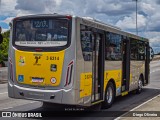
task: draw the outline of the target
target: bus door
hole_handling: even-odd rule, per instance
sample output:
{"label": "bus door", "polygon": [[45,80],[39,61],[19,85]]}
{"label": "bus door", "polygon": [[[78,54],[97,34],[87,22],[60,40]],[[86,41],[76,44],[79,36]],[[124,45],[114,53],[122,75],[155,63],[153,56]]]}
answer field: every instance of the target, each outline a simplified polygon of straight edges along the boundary
{"label": "bus door", "polygon": [[103,33],[99,33],[95,32],[93,34],[93,56],[92,67],[93,65],[92,70],[92,81],[93,79],[92,84],[92,102],[97,102],[95,101],[103,100],[103,94],[104,78],[104,54],[105,56],[104,51],[105,43],[104,45],[105,39],[105,35]]}
{"label": "bus door", "polygon": [[130,78],[130,40],[126,38],[124,38],[122,43],[123,49],[122,54],[123,52],[122,65],[122,87],[121,91],[122,93],[126,91],[129,91],[129,86],[130,82],[129,84]]}
{"label": "bus door", "polygon": [[145,50],[146,54],[145,61],[145,79],[143,84],[146,85],[148,84],[150,79],[149,80],[150,76],[149,77],[150,73],[149,75],[150,72],[150,68],[149,65],[151,60],[152,60],[154,56],[154,52],[152,48],[150,47],[148,41],[145,45]]}

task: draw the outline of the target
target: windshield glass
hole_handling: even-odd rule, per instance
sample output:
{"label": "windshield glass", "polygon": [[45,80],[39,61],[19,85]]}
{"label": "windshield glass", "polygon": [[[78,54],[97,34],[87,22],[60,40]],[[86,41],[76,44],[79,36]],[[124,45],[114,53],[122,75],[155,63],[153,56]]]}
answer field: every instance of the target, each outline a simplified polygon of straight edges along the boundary
{"label": "windshield glass", "polygon": [[68,39],[68,22],[67,20],[59,19],[55,20],[51,19],[33,19],[29,20],[25,20],[21,21],[20,20],[16,22],[15,29],[16,33],[15,40],[15,45],[20,46],[25,46],[30,47],[28,46],[35,47],[50,47],[59,46],[63,46],[67,45]]}

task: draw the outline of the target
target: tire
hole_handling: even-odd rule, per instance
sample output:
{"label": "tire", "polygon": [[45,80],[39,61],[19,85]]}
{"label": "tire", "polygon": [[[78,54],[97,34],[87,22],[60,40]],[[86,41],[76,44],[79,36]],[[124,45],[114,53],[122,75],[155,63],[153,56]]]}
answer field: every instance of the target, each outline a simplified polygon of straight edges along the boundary
{"label": "tire", "polygon": [[137,94],[140,94],[142,92],[142,88],[143,84],[142,77],[140,77],[138,83],[138,87],[136,91]]}
{"label": "tire", "polygon": [[110,108],[112,105],[114,101],[115,97],[115,93],[114,86],[112,82],[109,82],[105,91],[105,96],[104,101],[102,105],[102,108]]}

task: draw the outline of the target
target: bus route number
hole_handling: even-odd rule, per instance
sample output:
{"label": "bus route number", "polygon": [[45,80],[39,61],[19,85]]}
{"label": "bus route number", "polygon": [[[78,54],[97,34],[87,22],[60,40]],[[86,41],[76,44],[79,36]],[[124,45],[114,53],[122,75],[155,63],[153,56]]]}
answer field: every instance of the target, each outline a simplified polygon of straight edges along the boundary
{"label": "bus route number", "polygon": [[34,20],[33,23],[33,28],[48,28],[49,26],[49,21],[47,20]]}

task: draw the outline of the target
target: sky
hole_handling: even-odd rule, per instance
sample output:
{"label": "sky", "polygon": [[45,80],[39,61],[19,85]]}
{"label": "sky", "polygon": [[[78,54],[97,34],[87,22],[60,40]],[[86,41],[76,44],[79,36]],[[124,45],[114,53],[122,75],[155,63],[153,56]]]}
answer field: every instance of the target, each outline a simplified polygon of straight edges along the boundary
{"label": "sky", "polygon": [[[136,4],[135,0],[0,0],[0,25],[2,28],[3,32],[9,29],[9,27],[8,23],[15,17],[24,15],[35,14],[50,14],[55,13],[66,14],[70,14],[82,17],[91,17],[93,18],[101,21],[121,28],[122,30],[136,34]],[[155,52],[160,52],[160,0],[138,0],[137,8],[138,10],[137,20],[138,22],[138,34],[143,37],[149,38],[150,40],[150,45],[154,48]]]}

